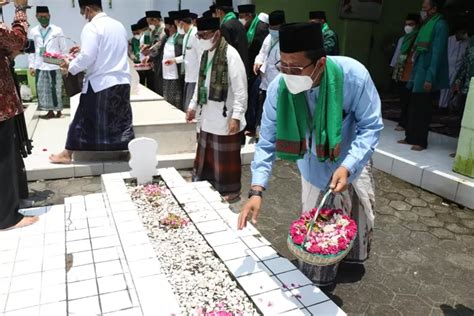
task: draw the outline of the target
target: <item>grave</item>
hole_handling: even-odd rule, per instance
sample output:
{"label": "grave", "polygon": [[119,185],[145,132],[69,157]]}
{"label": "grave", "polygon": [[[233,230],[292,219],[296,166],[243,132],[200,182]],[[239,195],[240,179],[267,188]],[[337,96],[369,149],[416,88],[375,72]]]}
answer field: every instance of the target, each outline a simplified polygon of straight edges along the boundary
{"label": "grave", "polygon": [[[234,312],[226,315],[250,315],[254,314],[273,315],[346,315],[320,289],[316,287],[288,260],[278,254],[267,240],[250,224],[243,232],[236,229],[237,216],[207,182],[187,183],[174,168],[159,169],[154,180],[157,185],[146,188],[133,186],[135,181],[128,172],[102,175],[103,193],[67,198],[63,205],[26,210],[26,214],[40,214],[40,222],[25,228],[0,233],[1,268],[0,291],[0,311],[31,315],[90,315],[187,315],[192,311],[199,315],[214,311]],[[175,213],[187,223],[174,229],[164,227],[163,220],[169,213]],[[193,251],[183,246],[188,240]],[[194,289],[182,283],[186,279]],[[196,260],[200,260],[198,265],[191,266]]]}

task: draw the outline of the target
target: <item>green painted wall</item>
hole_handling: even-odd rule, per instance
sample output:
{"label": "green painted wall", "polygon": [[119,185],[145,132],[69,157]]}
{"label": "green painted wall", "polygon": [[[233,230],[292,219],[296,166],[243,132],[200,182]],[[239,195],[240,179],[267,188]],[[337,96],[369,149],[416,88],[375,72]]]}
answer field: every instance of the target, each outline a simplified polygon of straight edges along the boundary
{"label": "green painted wall", "polygon": [[340,3],[342,2],[338,0],[255,0],[259,12],[263,11],[268,13],[274,10],[281,9],[285,11],[288,22],[304,21],[308,21],[308,12],[314,10],[322,10],[326,11],[329,24],[339,35],[341,54],[347,56],[353,57],[363,63],[369,70],[379,89],[383,90],[388,88],[390,81],[390,73],[389,64],[392,52],[390,45],[398,39],[403,33],[404,21],[407,14],[413,12],[419,12],[422,0],[388,0],[384,1],[383,13],[380,22],[375,22],[341,19],[339,17]]}

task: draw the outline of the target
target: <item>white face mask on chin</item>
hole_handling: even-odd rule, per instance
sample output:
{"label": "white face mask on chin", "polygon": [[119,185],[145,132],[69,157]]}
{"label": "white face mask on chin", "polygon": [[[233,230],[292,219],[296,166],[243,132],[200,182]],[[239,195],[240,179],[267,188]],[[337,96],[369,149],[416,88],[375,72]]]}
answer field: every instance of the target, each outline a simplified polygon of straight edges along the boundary
{"label": "white face mask on chin", "polygon": [[[315,80],[312,79],[312,77],[317,68],[316,66],[311,76],[306,76],[285,74],[285,73],[282,74],[288,89],[291,94],[298,94],[311,89]],[[315,78],[317,78],[321,75],[319,75]]]}
{"label": "white face mask on chin", "polygon": [[141,39],[141,35],[134,35],[134,37],[136,40],[140,40]]}
{"label": "white face mask on chin", "polygon": [[151,24],[150,26],[149,24],[149,28],[152,32],[153,31],[156,29],[156,25]]}
{"label": "white face mask on chin", "polygon": [[238,20],[242,23],[241,24],[245,26],[247,22],[246,19],[242,18],[241,18]]}
{"label": "white face mask on chin", "polygon": [[187,34],[186,33],[183,27],[179,26],[178,29],[178,33],[181,35]]}

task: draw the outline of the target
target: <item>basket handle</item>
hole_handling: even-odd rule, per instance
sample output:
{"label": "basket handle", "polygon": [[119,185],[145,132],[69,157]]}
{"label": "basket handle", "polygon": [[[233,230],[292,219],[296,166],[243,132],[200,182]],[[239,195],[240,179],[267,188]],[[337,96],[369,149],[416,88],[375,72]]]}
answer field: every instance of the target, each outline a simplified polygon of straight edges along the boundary
{"label": "basket handle", "polygon": [[319,214],[327,199],[333,192],[333,190],[332,189],[328,189],[325,193],[319,205],[318,206],[317,210],[310,223],[310,225],[304,240],[302,244],[304,248],[304,245],[309,238],[309,236],[319,215]]}
{"label": "basket handle", "polygon": [[53,40],[60,38],[62,38],[70,40],[75,45],[77,45],[77,42],[71,38],[66,36],[60,35],[54,35],[56,36],[52,36],[45,44],[44,47],[48,47],[46,46]]}

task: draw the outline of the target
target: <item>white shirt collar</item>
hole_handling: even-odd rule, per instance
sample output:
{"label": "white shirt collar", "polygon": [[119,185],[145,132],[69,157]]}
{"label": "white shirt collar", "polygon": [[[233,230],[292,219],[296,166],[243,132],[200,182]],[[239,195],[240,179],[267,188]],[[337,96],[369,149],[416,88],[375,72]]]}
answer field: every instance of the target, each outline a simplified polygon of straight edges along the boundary
{"label": "white shirt collar", "polygon": [[92,18],[91,22],[95,20],[96,19],[98,19],[106,16],[108,15],[104,12],[102,12],[98,14]]}

